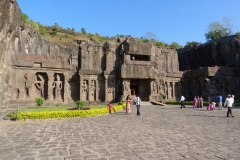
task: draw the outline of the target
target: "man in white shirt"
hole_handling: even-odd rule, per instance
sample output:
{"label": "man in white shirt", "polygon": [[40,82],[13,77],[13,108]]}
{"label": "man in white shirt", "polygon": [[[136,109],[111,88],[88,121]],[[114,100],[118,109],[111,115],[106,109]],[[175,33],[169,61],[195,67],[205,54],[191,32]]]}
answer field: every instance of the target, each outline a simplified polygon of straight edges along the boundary
{"label": "man in white shirt", "polygon": [[228,115],[230,114],[232,118],[233,116],[234,117],[232,114],[232,108],[233,100],[230,94],[229,94],[227,98],[225,100],[224,106],[227,107],[228,107],[227,116],[227,117],[231,117]]}
{"label": "man in white shirt", "polygon": [[141,100],[136,94],[135,102],[137,109],[137,115],[140,116],[140,106]]}
{"label": "man in white shirt", "polygon": [[184,107],[186,110],[185,104],[184,106],[185,97],[183,96],[182,95],[180,99],[181,105],[181,109]]}

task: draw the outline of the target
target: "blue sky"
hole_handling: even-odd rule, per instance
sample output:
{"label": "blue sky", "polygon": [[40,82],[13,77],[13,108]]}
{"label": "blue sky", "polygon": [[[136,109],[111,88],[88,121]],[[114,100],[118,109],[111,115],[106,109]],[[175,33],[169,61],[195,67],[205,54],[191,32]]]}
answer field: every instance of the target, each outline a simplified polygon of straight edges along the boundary
{"label": "blue sky", "polygon": [[240,31],[240,0],[179,0],[123,0],[119,1],[109,0],[33,0],[17,0],[20,7],[21,11],[29,16],[29,18],[44,25],[54,25],[55,22],[64,28],[74,28],[76,32],[81,30],[81,28],[85,28],[88,33],[97,33],[103,36],[107,36],[111,37],[118,34],[129,35],[140,38],[145,36],[147,32],[151,32],[157,36],[158,41],[162,41],[170,44],[174,42],[184,45],[188,42],[195,41],[203,43],[206,42],[204,35],[209,24],[217,21],[221,22],[224,17],[230,18],[235,32]]}

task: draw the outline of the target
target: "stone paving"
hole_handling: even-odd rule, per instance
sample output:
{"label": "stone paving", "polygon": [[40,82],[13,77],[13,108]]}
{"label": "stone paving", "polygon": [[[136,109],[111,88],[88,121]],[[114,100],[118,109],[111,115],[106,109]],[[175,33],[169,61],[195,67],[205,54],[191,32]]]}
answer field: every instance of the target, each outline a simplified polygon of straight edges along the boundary
{"label": "stone paving", "polygon": [[190,106],[185,109],[180,109],[179,106],[161,106],[153,105],[151,106],[141,106],[141,116],[136,116],[136,109],[134,105],[132,109],[132,114],[126,115],[123,110],[109,115],[102,115],[94,117],[56,120],[30,120],[14,122],[0,120],[0,160],[53,160],[97,160],[151,160],[170,159],[175,160],[179,159],[218,160],[240,159],[240,109],[233,109],[234,118],[225,117],[227,109],[211,111],[206,111],[206,108],[200,109],[194,109]]}

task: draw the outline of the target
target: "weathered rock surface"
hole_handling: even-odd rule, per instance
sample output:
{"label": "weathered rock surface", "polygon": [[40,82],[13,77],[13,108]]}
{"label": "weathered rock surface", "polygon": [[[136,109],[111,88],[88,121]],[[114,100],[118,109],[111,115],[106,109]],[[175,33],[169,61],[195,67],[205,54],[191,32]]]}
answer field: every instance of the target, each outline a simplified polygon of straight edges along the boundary
{"label": "weathered rock surface", "polygon": [[240,64],[239,66],[240,58],[239,56],[240,52],[240,36],[235,35],[231,36],[221,38],[201,45],[197,47],[187,48],[182,49],[178,50],[179,66],[180,70],[185,72],[181,81],[181,94],[186,96],[188,100],[192,100],[194,96],[202,96],[205,100],[209,97],[216,101],[216,96],[221,95],[226,98],[228,94],[235,94],[235,101],[240,101],[240,87],[239,89],[240,83],[239,79],[240,75]]}

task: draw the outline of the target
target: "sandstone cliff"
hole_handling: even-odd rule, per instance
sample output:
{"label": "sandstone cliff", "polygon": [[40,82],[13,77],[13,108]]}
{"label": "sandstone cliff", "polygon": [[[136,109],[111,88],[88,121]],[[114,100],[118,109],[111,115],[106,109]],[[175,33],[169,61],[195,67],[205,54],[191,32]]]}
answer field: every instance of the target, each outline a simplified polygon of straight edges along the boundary
{"label": "sandstone cliff", "polygon": [[16,1],[17,0],[1,0],[0,5],[0,108],[2,109],[6,106],[6,102],[8,94],[9,87],[12,85],[10,80],[12,76],[18,74],[22,74],[21,72],[17,73],[13,73],[16,71],[12,70],[12,65],[16,65],[16,59],[22,56],[28,55],[31,57],[36,56],[32,59],[38,59],[42,57],[42,59],[47,58],[51,56],[60,56],[66,59],[71,55],[75,55],[78,54],[78,48],[72,48],[62,47],[50,44],[47,38],[41,37],[37,31],[28,24],[24,24],[21,20],[21,11]]}

